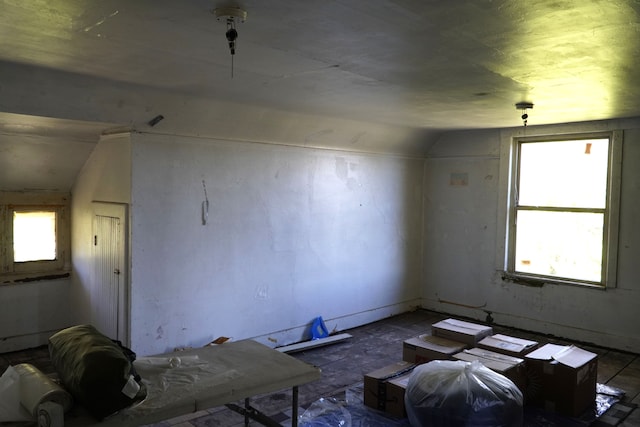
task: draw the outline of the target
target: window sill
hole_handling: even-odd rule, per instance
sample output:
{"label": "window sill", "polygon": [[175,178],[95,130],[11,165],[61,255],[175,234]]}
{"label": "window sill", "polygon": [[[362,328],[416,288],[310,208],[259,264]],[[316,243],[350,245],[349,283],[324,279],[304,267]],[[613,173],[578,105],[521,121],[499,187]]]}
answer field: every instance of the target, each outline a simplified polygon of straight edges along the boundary
{"label": "window sill", "polygon": [[600,284],[589,282],[585,282],[566,280],[556,278],[530,275],[513,273],[502,271],[501,276],[503,282],[508,282],[520,285],[540,288],[546,285],[564,285],[573,286],[590,289],[602,290],[606,290],[606,287]]}
{"label": "window sill", "polygon": [[61,279],[65,279],[70,277],[70,271],[51,271],[49,272],[37,272],[26,274],[4,274],[0,275],[0,286],[7,285],[17,285],[31,282],[42,281],[49,281]]}

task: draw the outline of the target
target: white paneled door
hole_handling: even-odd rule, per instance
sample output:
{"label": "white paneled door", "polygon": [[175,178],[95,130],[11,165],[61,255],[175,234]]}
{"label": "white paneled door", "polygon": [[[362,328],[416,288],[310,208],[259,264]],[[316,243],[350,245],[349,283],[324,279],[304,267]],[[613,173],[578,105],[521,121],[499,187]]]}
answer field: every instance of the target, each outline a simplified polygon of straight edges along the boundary
{"label": "white paneled door", "polygon": [[94,203],[93,232],[93,281],[91,289],[91,301],[92,323],[101,332],[111,338],[121,340],[126,346],[128,343],[128,329],[127,325],[128,313],[128,297],[126,253],[126,206],[120,204]]}

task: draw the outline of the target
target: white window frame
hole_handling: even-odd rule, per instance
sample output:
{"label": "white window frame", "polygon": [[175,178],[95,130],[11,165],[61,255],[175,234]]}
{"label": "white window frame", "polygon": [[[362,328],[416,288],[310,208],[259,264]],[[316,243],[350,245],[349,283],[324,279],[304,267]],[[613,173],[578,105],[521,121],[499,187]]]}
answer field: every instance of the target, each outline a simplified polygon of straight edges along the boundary
{"label": "white window frame", "polygon": [[[69,219],[70,197],[68,193],[9,192],[8,192],[0,192],[0,229],[2,236],[0,240],[0,283],[5,284],[50,279],[60,276],[68,276],[70,269],[70,223]],[[52,211],[56,213],[56,256],[54,260],[45,260],[21,262],[15,262],[13,256],[13,219],[15,211],[20,212],[29,212]]]}
{"label": "white window frame", "polygon": [[[534,286],[542,286],[546,284],[558,284],[575,285],[598,289],[612,288],[616,286],[619,221],[623,134],[621,130],[595,129],[591,126],[585,126],[584,131],[573,129],[567,131],[562,128],[543,128],[535,132],[520,130],[512,132],[506,131],[502,134],[499,207],[498,212],[498,229],[496,269],[505,281]],[[594,139],[597,138],[610,138],[609,153],[607,202],[605,213],[603,252],[602,280],[598,283],[559,278],[533,274],[516,273],[513,261],[515,257],[515,227],[516,188],[518,181],[518,164],[519,142],[538,142],[583,139]]]}

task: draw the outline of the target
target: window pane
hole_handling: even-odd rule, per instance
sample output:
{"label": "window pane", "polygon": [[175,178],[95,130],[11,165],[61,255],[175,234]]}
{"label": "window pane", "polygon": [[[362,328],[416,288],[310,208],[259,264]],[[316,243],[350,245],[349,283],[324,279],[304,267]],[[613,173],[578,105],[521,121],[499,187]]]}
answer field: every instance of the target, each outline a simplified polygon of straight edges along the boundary
{"label": "window pane", "polygon": [[56,260],[56,214],[52,211],[43,211],[41,212],[14,212],[13,227],[14,251],[14,262],[24,262],[33,261],[52,260]]}
{"label": "window pane", "polygon": [[515,268],[517,272],[536,274],[596,282],[601,282],[601,267],[603,252],[603,229],[604,215],[597,213],[556,212],[540,211],[518,211],[517,218]]}
{"label": "window pane", "polygon": [[525,143],[521,143],[520,162],[520,172],[518,196],[518,205],[525,206],[575,207],[604,209],[606,204],[608,157],[609,139],[589,139],[580,140]]}

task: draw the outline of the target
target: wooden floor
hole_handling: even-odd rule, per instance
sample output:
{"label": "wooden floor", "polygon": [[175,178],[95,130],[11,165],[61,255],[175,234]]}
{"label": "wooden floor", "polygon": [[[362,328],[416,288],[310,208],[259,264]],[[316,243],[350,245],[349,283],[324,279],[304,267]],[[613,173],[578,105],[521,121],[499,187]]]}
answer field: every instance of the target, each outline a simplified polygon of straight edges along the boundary
{"label": "wooden floor", "polygon": [[[418,310],[346,331],[353,337],[345,341],[291,354],[295,357],[322,368],[322,379],[300,387],[299,392],[300,414],[318,399],[344,395],[345,391],[357,391],[365,374],[402,359],[402,343],[405,339],[421,334],[430,332],[430,325],[449,316],[424,310]],[[545,343],[574,344],[599,355],[597,382],[625,390],[624,402],[640,404],[640,359],[639,355],[561,339],[493,325],[495,333],[502,333]],[[176,426],[180,427],[229,426],[243,426],[243,417],[223,407],[199,412],[160,423],[156,427]],[[290,425],[290,390],[257,397],[252,404],[284,425]],[[46,373],[56,376],[49,362],[46,346],[35,349],[4,354],[0,354],[0,371],[4,372],[7,366],[20,363],[31,363]],[[624,427],[640,426],[640,410],[636,409],[618,426]],[[550,427],[561,424],[544,424]]]}

